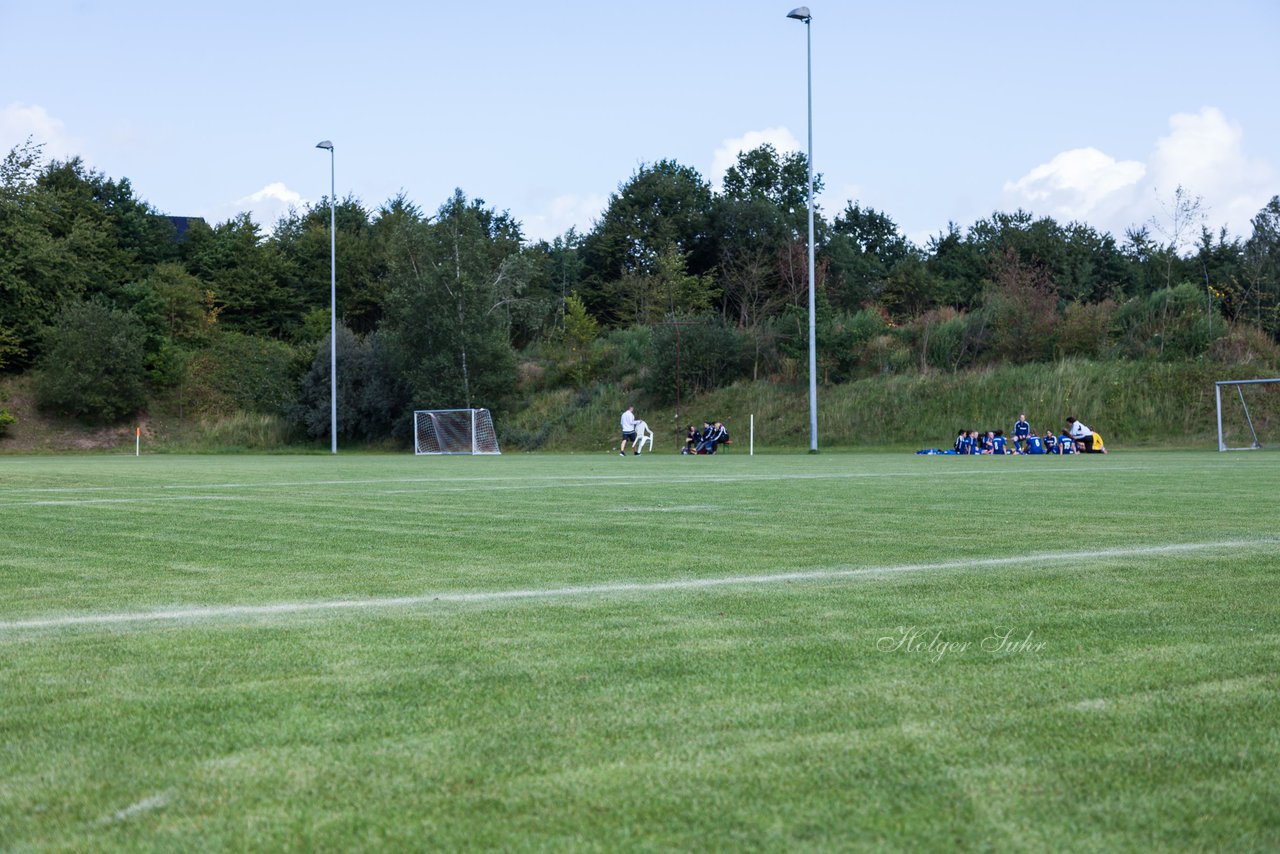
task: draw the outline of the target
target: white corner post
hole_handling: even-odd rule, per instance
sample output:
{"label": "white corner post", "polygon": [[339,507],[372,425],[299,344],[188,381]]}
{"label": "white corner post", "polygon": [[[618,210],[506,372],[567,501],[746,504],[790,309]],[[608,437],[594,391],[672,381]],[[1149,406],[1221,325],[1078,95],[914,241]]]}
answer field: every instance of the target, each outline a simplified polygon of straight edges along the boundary
{"label": "white corner post", "polygon": [[813,122],[812,71],[811,24],[812,17],[808,7],[802,6],[791,11],[786,17],[802,21],[806,27],[807,110],[808,142],[808,307],[809,349],[810,453],[817,453],[818,447],[816,361],[815,251],[814,207]]}
{"label": "white corner post", "polygon": [[326,140],[317,144],[317,148],[328,150],[331,156],[331,191],[330,195],[331,223],[331,332],[330,336],[331,412],[331,453],[337,455],[337,387],[336,364],[336,179],[334,146],[331,141]]}

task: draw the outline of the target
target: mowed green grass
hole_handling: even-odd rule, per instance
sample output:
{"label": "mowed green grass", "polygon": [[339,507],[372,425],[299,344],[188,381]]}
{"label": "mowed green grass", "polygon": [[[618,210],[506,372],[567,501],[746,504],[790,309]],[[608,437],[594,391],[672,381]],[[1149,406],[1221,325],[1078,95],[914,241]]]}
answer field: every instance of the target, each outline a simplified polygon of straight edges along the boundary
{"label": "mowed green grass", "polygon": [[422,459],[405,456],[0,458],[0,850],[719,849],[1276,850],[1280,832],[1280,455],[1113,451],[1108,457],[947,459],[870,453],[699,458],[600,455]]}

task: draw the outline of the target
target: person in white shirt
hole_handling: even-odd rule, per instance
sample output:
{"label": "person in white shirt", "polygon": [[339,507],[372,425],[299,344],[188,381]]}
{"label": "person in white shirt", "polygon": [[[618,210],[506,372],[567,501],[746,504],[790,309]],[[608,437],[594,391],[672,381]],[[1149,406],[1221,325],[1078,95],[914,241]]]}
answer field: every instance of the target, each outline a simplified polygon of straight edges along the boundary
{"label": "person in white shirt", "polygon": [[[637,420],[634,413],[634,406],[628,406],[621,416],[621,423],[622,441],[619,454],[625,456],[626,448],[629,442],[634,444],[636,439],[636,424]],[[634,452],[638,455],[638,449]]]}
{"label": "person in white shirt", "polygon": [[1066,420],[1068,434],[1075,443],[1078,451],[1088,453],[1100,452],[1106,454],[1105,447],[1095,448],[1094,434],[1092,430],[1074,417],[1070,416]]}

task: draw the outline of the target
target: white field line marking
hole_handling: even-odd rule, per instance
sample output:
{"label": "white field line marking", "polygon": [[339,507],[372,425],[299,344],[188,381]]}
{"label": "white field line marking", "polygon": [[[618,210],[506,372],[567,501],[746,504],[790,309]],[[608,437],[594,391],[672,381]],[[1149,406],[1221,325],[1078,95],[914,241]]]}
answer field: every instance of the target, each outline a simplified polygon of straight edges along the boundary
{"label": "white field line marking", "polygon": [[225,494],[221,495],[161,496],[129,498],[95,498],[73,499],[55,499],[26,501],[0,502],[0,507],[39,506],[72,506],[96,504],[150,503],[160,501],[237,501],[244,500],[245,496],[230,495]]}
{"label": "white field line marking", "polygon": [[[707,504],[703,505],[648,506],[613,507],[607,508],[602,512],[627,514],[638,513],[669,513],[676,512],[681,513],[685,512],[696,513],[723,509],[722,505]],[[735,512],[753,512],[749,510],[735,510]]]}
{"label": "white field line marking", "polygon": [[105,825],[125,821],[139,814],[165,807],[169,802],[169,797],[164,792],[143,799],[127,807],[99,820],[98,825]]}
{"label": "white field line marking", "polygon": [[[375,478],[345,480],[280,480],[239,483],[117,485],[113,487],[0,487],[0,494],[112,492],[133,492],[137,490],[222,489],[273,489],[303,487],[363,487],[381,484],[428,484],[438,487],[474,484],[487,490],[520,479],[515,488],[534,488],[539,484],[554,484],[571,481],[565,485],[585,485],[697,483],[745,483],[749,481],[796,480],[834,480],[868,478],[935,478],[942,475],[968,476],[994,474],[1024,474],[1030,469],[957,469],[949,471],[853,471],[783,472],[779,474],[714,474],[689,471],[652,477],[640,473],[597,475],[515,475],[495,478]],[[1041,469],[1059,474],[1078,474],[1119,471],[1157,471],[1153,466],[1108,466],[1085,469]]]}
{"label": "white field line marking", "polygon": [[1002,557],[962,559],[941,562],[858,567],[845,566],[767,574],[684,579],[652,582],[622,582],[590,585],[469,592],[440,592],[411,596],[224,606],[195,606],[149,611],[77,614],[0,622],[0,632],[11,631],[169,621],[189,622],[229,617],[258,617],[306,613],[403,608],[432,603],[482,603],[518,600],[532,600],[613,594],[644,593],[804,581],[832,580],[905,573],[1049,563],[1092,561],[1116,558],[1187,554],[1212,550],[1274,548],[1280,539],[1257,539],[1116,548],[1082,551],[1037,553]]}
{"label": "white field line marking", "polygon": [[[624,483],[637,486],[678,484],[729,483],[880,478],[912,478],[916,477],[1000,475],[1026,473],[1027,469],[992,469],[981,470],[809,473],[717,475],[688,473],[660,476],[610,475],[520,476],[496,478],[405,478],[193,484],[81,487],[0,488],[0,494],[76,493],[149,490],[156,491],[183,490],[300,488],[357,485],[424,484],[447,488],[454,487],[451,491],[534,489],[553,487],[576,487],[612,486]],[[1046,469],[1040,471],[1058,474],[1078,474],[1105,471],[1093,468]],[[1150,471],[1151,466],[1107,467],[1106,473],[1121,471]],[[27,506],[33,502],[0,501],[0,506]],[[414,492],[416,490],[401,490],[383,493]]]}

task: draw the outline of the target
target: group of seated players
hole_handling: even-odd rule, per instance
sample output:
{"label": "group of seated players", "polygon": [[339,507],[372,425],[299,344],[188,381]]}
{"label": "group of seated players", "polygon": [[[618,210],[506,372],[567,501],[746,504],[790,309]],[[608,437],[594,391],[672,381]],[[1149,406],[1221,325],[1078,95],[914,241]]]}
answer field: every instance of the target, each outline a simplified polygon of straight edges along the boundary
{"label": "group of seated players", "polygon": [[996,455],[1017,454],[1040,455],[1048,454],[1107,453],[1101,437],[1073,417],[1069,417],[1059,436],[1049,429],[1041,436],[1032,430],[1023,413],[1014,426],[1012,442],[1006,438],[1003,430],[981,432],[965,429],[959,430],[951,452],[942,452],[960,455]]}
{"label": "group of seated players", "polygon": [[715,454],[718,446],[727,444],[731,444],[728,431],[720,421],[704,421],[702,429],[698,430],[691,423],[687,428],[687,433],[684,445],[681,450],[681,455]]}

